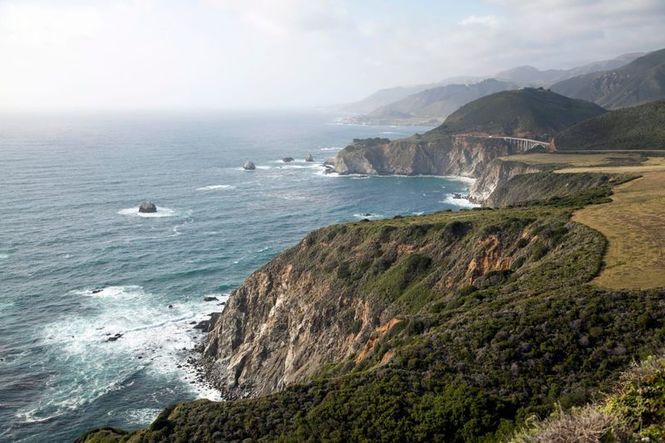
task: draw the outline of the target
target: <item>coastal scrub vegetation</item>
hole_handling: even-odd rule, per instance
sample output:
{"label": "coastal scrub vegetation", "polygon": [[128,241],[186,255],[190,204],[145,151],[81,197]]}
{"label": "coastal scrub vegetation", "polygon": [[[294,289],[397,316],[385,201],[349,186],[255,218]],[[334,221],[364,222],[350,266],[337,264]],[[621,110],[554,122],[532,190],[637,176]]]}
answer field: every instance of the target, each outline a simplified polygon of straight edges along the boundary
{"label": "coastal scrub vegetation", "polygon": [[577,124],[563,130],[554,138],[557,150],[632,150],[665,149],[665,99],[637,106],[612,111]]}
{"label": "coastal scrub vegetation", "polygon": [[626,371],[604,399],[580,408],[573,408],[567,412],[560,408],[545,420],[536,420],[531,422],[512,439],[516,443],[533,443],[557,441],[581,441],[585,442],[608,441],[665,441],[665,358],[660,356],[649,358]]}
{"label": "coastal scrub vegetation", "polygon": [[[266,396],[215,403],[203,400],[176,404],[164,410],[149,428],[130,432],[104,428],[81,437],[80,442],[235,441],[504,441],[523,429],[527,421],[587,404],[596,392],[614,387],[621,371],[661,349],[665,332],[665,289],[641,291],[601,289],[588,283],[600,272],[607,241],[599,232],[570,220],[574,208],[607,199],[607,180],[598,180],[603,192],[572,194],[561,200],[496,210],[487,209],[452,212],[331,226],[310,233],[301,243],[275,259],[275,263],[290,263],[297,272],[317,272],[336,292],[367,300],[385,321],[361,352],[345,360],[329,362],[308,380]],[[642,391],[635,390],[608,406],[634,423],[657,423],[632,406]],[[353,335],[362,329],[358,318],[343,311],[329,321]],[[663,399],[659,381],[650,404],[661,413]]]}

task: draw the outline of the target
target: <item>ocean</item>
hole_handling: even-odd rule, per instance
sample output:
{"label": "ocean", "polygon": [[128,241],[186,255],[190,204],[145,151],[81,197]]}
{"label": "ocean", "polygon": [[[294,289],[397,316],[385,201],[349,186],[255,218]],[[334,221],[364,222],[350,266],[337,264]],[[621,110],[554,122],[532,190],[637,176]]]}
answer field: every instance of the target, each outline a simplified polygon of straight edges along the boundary
{"label": "ocean", "polygon": [[[321,163],[355,138],[376,137],[400,138],[429,128],[337,125],[330,114],[294,113],[261,113],[5,114],[0,117],[0,441],[69,441],[91,428],[107,425],[131,429],[149,424],[161,409],[177,401],[198,398],[220,399],[215,391],[196,380],[195,369],[186,361],[203,336],[192,326],[220,309],[229,292],[253,271],[315,228],[335,223],[456,209],[469,203],[451,198],[454,193],[467,193],[469,181],[457,178],[340,176],[323,174]],[[157,204],[158,213],[140,217],[136,208],[145,199]],[[256,171],[245,171],[240,167],[246,159],[257,163]],[[289,164],[280,160],[288,155],[296,159]],[[303,161],[310,152],[317,162]]]}

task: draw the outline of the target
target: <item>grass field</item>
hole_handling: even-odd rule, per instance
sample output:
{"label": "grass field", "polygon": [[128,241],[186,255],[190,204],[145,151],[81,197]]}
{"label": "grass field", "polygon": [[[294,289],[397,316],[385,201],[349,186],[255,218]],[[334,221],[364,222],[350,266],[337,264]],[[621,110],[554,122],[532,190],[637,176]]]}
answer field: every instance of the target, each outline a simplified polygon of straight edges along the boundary
{"label": "grass field", "polygon": [[643,162],[647,158],[646,153],[640,152],[607,152],[598,153],[540,153],[516,155],[504,157],[504,159],[538,165],[557,165],[561,167],[567,166],[576,167],[611,166],[618,166],[637,165]]}
{"label": "grass field", "polygon": [[659,287],[665,287],[665,157],[646,157],[642,154],[634,153],[599,153],[597,154],[540,154],[516,156],[510,158],[534,164],[555,164],[568,166],[556,170],[556,172],[578,173],[587,172],[634,174],[642,177],[616,187],[610,203],[585,207],[574,214],[573,220],[596,229],[608,238],[609,243],[605,258],[605,266],[601,274],[593,281],[599,286],[616,289],[626,288],[633,289],[643,289]]}
{"label": "grass field", "polygon": [[[665,287],[665,165],[660,165],[661,169],[654,171],[642,171],[642,177],[615,188],[611,203],[587,207],[575,213],[573,220],[587,225],[599,231],[608,238],[609,244],[605,259],[605,267],[595,281],[598,285],[611,288],[623,288],[642,289],[658,287]],[[638,172],[624,169],[619,172]],[[605,172],[615,172],[613,167]]]}

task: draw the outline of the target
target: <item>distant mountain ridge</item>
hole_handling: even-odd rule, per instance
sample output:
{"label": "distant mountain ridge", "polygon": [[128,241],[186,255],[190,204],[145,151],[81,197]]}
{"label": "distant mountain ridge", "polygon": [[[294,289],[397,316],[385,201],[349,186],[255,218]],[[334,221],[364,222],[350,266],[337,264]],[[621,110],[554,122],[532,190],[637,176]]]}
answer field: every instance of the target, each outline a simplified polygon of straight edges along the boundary
{"label": "distant mountain ridge", "polygon": [[379,122],[383,120],[400,119],[421,119],[442,122],[444,118],[466,103],[496,92],[519,88],[514,84],[493,79],[488,79],[477,83],[469,84],[453,84],[429,89],[410,95],[403,99],[381,107],[367,114],[364,118],[367,122]]}
{"label": "distant mountain ridge", "polygon": [[378,108],[400,100],[410,95],[418,93],[425,90],[451,84],[460,84],[476,82],[481,79],[477,77],[463,76],[447,78],[440,82],[423,84],[408,86],[401,86],[382,89],[377,91],[363,99],[356,102],[335,106],[338,111],[356,114],[366,114],[372,112]]}
{"label": "distant mountain ridge", "polygon": [[623,54],[613,59],[595,62],[570,69],[560,69],[540,70],[531,66],[521,66],[500,72],[491,77],[458,77],[450,78],[438,83],[383,89],[360,101],[338,107],[338,111],[357,114],[347,120],[352,123],[370,124],[439,124],[450,114],[466,103],[493,93],[523,87],[547,86],[565,79],[594,72],[618,68],[638,58],[642,53]]}
{"label": "distant mountain ridge", "polygon": [[587,74],[571,78],[552,85],[551,90],[575,98],[591,101],[609,109],[615,109],[628,106],[632,106],[656,100],[665,99],[665,48],[647,54],[636,59],[623,67],[607,71]]}
{"label": "distant mountain ridge", "polygon": [[547,86],[560,81],[573,77],[590,73],[615,69],[625,65],[633,61],[645,53],[631,53],[622,55],[613,59],[594,62],[570,69],[558,69],[540,70],[529,65],[521,66],[497,73],[495,76],[497,79],[512,82],[524,86]]}

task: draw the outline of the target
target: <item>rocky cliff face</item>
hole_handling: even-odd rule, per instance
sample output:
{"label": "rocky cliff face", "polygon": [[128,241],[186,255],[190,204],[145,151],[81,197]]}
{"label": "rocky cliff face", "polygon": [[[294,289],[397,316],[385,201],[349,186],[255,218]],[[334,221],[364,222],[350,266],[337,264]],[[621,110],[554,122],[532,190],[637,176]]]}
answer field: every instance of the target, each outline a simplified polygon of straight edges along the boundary
{"label": "rocky cliff face", "polygon": [[508,225],[499,220],[496,227],[476,226],[474,214],[452,213],[419,217],[415,225],[411,219],[333,226],[313,232],[296,246],[282,254],[250,276],[231,296],[223,313],[217,317],[208,338],[204,353],[208,363],[208,375],[217,386],[227,392],[230,398],[270,393],[312,378],[327,364],[341,362],[352,367],[361,364],[368,358],[376,358],[379,366],[391,360],[391,354],[374,356],[377,343],[422,306],[435,299],[445,300],[462,287],[490,285],[502,281],[504,273],[515,271],[515,260],[524,254],[517,268],[528,262],[528,248],[515,249],[519,239],[526,245],[534,235],[523,223]]}
{"label": "rocky cliff face", "polygon": [[479,176],[488,164],[495,158],[516,153],[515,149],[502,139],[474,137],[457,137],[445,135],[435,137],[413,137],[397,141],[369,144],[357,143],[346,148],[338,153],[334,162],[335,171],[341,174],[418,175],[456,175],[474,177]]}
{"label": "rocky cliff face", "polygon": [[482,173],[470,188],[469,195],[470,200],[479,203],[483,203],[487,206],[493,206],[493,204],[486,201],[499,186],[504,184],[517,175],[540,172],[542,169],[536,166],[520,162],[497,158],[484,168]]}

